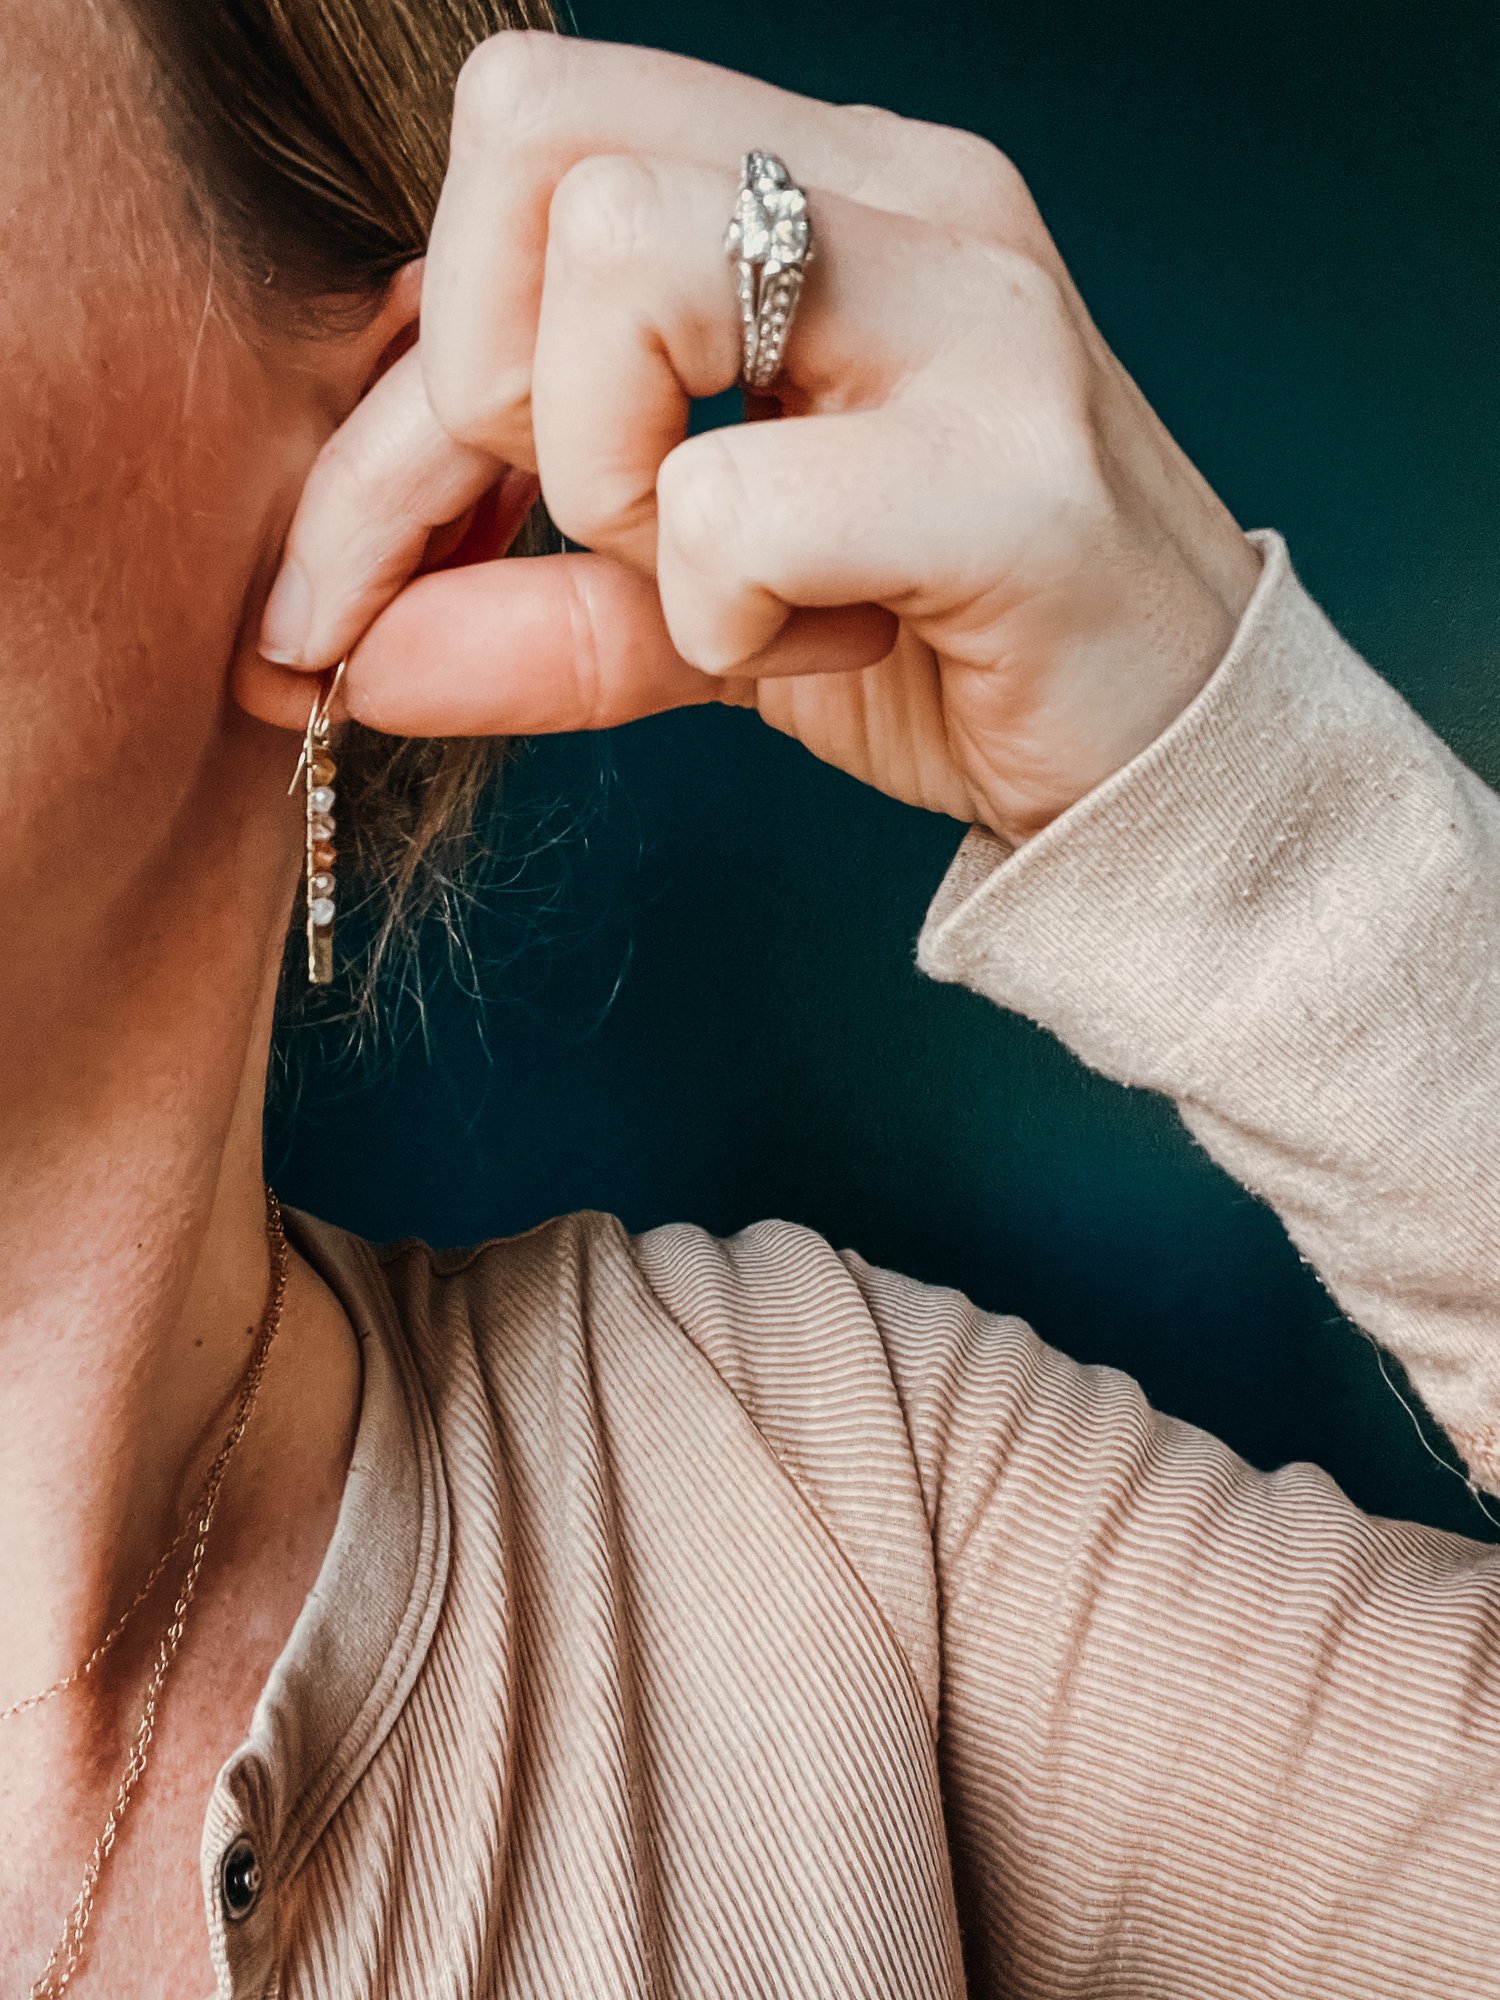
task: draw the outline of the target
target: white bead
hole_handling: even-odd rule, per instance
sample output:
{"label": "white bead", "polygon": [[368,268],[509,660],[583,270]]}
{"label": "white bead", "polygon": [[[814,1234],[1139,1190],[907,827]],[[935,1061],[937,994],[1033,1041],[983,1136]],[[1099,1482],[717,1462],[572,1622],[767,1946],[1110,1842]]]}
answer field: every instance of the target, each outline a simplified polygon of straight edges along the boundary
{"label": "white bead", "polygon": [[314,926],[325,927],[333,924],[335,913],[335,905],[332,899],[328,897],[313,898],[309,905],[309,917]]}
{"label": "white bead", "polygon": [[319,872],[312,876],[309,886],[311,897],[322,898],[331,896],[335,887],[335,878],[330,872]]}
{"label": "white bead", "polygon": [[311,791],[309,803],[312,811],[318,814],[326,814],[331,812],[335,801],[335,794],[333,788],[326,786],[318,786]]}
{"label": "white bead", "polygon": [[310,837],[315,841],[328,841],[332,839],[335,831],[336,823],[333,817],[325,814],[314,817],[309,824]]}

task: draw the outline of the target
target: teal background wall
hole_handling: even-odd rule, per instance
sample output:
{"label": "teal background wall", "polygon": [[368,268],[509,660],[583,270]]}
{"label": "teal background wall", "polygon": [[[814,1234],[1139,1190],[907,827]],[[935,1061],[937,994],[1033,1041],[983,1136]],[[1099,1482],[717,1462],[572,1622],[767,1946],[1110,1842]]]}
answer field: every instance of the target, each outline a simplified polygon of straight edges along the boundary
{"label": "teal background wall", "polygon": [[[797,1218],[876,1259],[1026,1317],[1055,1346],[1130,1370],[1159,1406],[1217,1432],[1259,1466],[1315,1458],[1366,1508],[1492,1536],[1483,1517],[1382,1380],[1373,1353],[1295,1256],[1277,1220],[1196,1149],[1167,1103],[1106,1084],[1031,1025],[914,972],[912,941],[961,829],[878,798],[739,712],[697,711],[530,746],[513,770],[493,828],[499,856],[487,909],[474,919],[472,992],[431,951],[428,1030],[393,996],[393,1048],[358,1074],[328,1059],[310,1029],[290,1037],[297,1087],[280,1091],[270,1113],[269,1171],[286,1197],[376,1238],[412,1233],[446,1245],[516,1231],[566,1208],[606,1207],[637,1228],[683,1216],[724,1233],[765,1214]],[[1109,6],[1098,0],[814,9],[776,0],[576,0],[581,33],[684,50],[834,101],[866,101],[985,132],[1019,162],[1107,337],[1245,525],[1279,525],[1307,584],[1345,631],[1489,782],[1500,782],[1500,404],[1494,104],[1500,92],[1500,17],[1490,3]]]}

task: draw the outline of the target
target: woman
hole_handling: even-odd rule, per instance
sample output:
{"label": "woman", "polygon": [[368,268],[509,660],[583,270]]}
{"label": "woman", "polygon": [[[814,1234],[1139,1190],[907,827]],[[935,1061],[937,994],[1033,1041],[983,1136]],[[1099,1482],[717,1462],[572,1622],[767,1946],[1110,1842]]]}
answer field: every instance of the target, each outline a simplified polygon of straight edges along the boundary
{"label": "woman", "polygon": [[[462,824],[496,737],[612,723],[689,701],[749,704],[825,759],[967,828],[921,935],[920,965],[1035,1017],[1106,1074],[1170,1094],[1209,1151],[1277,1209],[1342,1306],[1400,1358],[1482,1489],[1500,1493],[1500,802],[1326,624],[1271,530],[1245,535],[1169,438],[1094,330],[1014,169],[980,140],[653,53],[551,38],[477,0],[0,0],[6,476],[0,537],[6,953],[0,1407],[0,1992],[255,1996],[1330,1996],[1492,1993],[1500,1934],[1492,1857],[1500,1830],[1500,1556],[1450,1535],[1365,1517],[1309,1465],[1267,1475],[1006,1319],[772,1221],[725,1240],[583,1213],[458,1256],[363,1241],[267,1203],[259,1149],[263,1088],[288,921],[327,933],[347,834],[421,858]],[[750,425],[683,442],[686,398],[732,387],[747,359],[724,238],[742,154],[769,147],[806,191],[819,251]],[[495,562],[536,502],[590,552]],[[369,732],[420,739],[416,807]],[[296,748],[329,697],[330,737],[289,799]],[[792,223],[797,204],[772,171],[759,198]]]}

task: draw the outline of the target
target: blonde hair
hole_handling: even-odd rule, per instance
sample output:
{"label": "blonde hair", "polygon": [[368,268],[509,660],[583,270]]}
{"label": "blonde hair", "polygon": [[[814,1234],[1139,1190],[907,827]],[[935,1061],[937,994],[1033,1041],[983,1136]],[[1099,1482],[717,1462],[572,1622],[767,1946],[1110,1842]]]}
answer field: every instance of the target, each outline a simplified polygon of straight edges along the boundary
{"label": "blonde hair", "polygon": [[[187,168],[191,195],[256,312],[317,324],[345,324],[375,303],[387,278],[424,249],[446,168],[453,91],[462,63],[476,45],[505,27],[557,28],[550,0],[128,0],[156,68],[167,123]],[[340,864],[363,890],[376,918],[356,983],[356,1018],[373,1019],[377,977],[393,944],[414,945],[419,921],[440,912],[453,936],[466,876],[477,854],[476,817],[510,746],[504,739],[397,739],[349,724],[340,751]],[[518,556],[557,545],[540,506],[514,545]]]}

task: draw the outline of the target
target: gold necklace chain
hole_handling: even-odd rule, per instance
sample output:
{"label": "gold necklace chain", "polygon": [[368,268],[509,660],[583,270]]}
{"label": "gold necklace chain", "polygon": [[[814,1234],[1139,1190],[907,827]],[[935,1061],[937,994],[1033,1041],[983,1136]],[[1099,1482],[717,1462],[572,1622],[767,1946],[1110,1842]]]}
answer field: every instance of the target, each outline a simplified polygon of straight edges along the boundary
{"label": "gold necklace chain", "polygon": [[197,1528],[193,1552],[170,1619],[162,1635],[135,1734],[105,1826],[94,1843],[81,1886],[58,1942],[31,1990],[30,2000],[62,2000],[78,1968],[93,1909],[98,1878],[117,1840],[122,1821],[147,1766],[163,1684],[179,1650],[228,1466],[245,1432],[262,1383],[270,1350],[280,1326],[288,1276],[288,1254],[279,1201],[270,1187],[266,1187],[268,1236],[272,1255],[271,1291],[230,1428],[201,1488],[198,1507],[153,1570],[152,1575],[127,1612],[83,1665],[62,1681],[5,1711],[0,1719],[36,1706],[82,1679],[105,1654],[192,1529]]}
{"label": "gold necklace chain", "polygon": [[193,1508],[186,1517],[173,1540],[162,1554],[134,1599],[87,1659],[70,1673],[43,1690],[16,1701],[0,1711],[0,1724],[40,1706],[66,1692],[97,1669],[126,1630],[134,1615],[150,1597],[172,1559],[179,1551],[201,1518],[206,1492],[206,1482]]}

